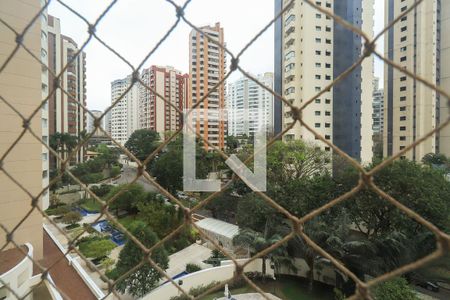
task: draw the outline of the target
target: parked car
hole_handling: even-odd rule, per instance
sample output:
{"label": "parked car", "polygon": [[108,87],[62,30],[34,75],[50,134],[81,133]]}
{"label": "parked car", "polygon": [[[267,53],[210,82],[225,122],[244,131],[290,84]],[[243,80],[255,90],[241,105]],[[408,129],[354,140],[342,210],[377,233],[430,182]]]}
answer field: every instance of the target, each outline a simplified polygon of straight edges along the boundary
{"label": "parked car", "polygon": [[430,291],[437,292],[439,292],[440,289],[438,285],[435,283],[428,281],[422,281],[420,280],[416,282],[416,285],[421,287]]}

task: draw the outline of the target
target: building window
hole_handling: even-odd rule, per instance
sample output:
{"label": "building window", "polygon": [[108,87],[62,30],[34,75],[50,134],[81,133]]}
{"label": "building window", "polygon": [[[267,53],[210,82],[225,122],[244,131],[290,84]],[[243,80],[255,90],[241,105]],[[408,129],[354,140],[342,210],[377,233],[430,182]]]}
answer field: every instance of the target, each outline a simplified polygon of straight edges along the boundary
{"label": "building window", "polygon": [[406,141],[406,136],[400,136],[400,141]]}
{"label": "building window", "polygon": [[315,123],[315,128],[320,128],[320,126],[321,128],[320,123]]}
{"label": "building window", "polygon": [[285,26],[289,25],[291,22],[295,21],[295,15],[291,15],[286,19],[285,24]]}
{"label": "building window", "polygon": [[406,106],[401,106],[400,109],[400,111],[406,111]]}
{"label": "building window", "polygon": [[290,51],[285,55],[285,59],[286,61],[291,59],[295,57],[295,53],[294,51]]}
{"label": "building window", "polygon": [[401,126],[400,129],[400,131],[406,131],[406,126]]}

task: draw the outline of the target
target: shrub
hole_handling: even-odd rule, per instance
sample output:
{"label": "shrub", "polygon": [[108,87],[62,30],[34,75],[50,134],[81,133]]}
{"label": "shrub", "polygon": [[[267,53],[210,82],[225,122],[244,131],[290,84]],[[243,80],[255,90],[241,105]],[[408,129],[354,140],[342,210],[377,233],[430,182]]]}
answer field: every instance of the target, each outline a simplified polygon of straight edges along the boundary
{"label": "shrub", "polygon": [[111,177],[115,177],[119,175],[120,173],[120,167],[118,166],[113,166],[111,169],[111,174],[110,172]]}
{"label": "shrub", "polygon": [[80,213],[75,211],[70,211],[65,214],[64,215],[61,220],[64,223],[73,225],[74,224],[80,221],[81,221],[82,217]]}
{"label": "shrub", "polygon": [[102,173],[89,173],[91,174],[87,174],[80,177],[80,179],[83,183],[87,184],[92,183],[96,183],[102,180],[104,177]]}
{"label": "shrub", "polygon": [[83,222],[83,227],[86,231],[88,233],[94,233],[97,231],[90,225],[92,224],[84,223]]}
{"label": "shrub", "polygon": [[189,263],[186,266],[185,272],[186,271],[188,273],[193,273],[201,270],[203,269],[199,266],[195,264]]}
{"label": "shrub", "polygon": [[69,230],[80,227],[80,225],[76,223],[75,224],[71,224],[65,227],[66,230]]}
{"label": "shrub", "polygon": [[412,288],[409,286],[407,281],[404,278],[398,277],[383,283],[371,290],[374,299],[379,300],[394,300],[398,299],[407,300],[417,300],[419,299]]}
{"label": "shrub", "polygon": [[67,205],[61,205],[63,206],[49,207],[45,212],[49,215],[54,215],[58,216],[59,215],[63,215],[69,212],[70,212],[70,207]]}
{"label": "shrub", "polygon": [[[196,297],[200,295],[208,290],[213,287],[218,285],[221,282],[214,281],[206,285],[201,285],[190,289],[189,291],[189,295]],[[182,295],[169,298],[171,299],[169,300],[189,300],[190,298],[183,294]]]}
{"label": "shrub", "polygon": [[97,240],[93,240],[85,242],[79,244],[79,249],[81,253],[85,256],[89,258],[94,258],[104,257],[110,254],[111,250],[115,248],[116,246],[117,245],[110,240],[106,238],[102,238],[104,239]]}

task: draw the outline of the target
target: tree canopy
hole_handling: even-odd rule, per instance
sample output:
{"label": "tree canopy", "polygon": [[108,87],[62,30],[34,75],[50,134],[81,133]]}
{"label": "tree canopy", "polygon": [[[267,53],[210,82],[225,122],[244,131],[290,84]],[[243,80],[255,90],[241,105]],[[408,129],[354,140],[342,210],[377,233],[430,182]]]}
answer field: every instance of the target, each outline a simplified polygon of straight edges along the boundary
{"label": "tree canopy", "polygon": [[133,132],[125,144],[125,147],[138,159],[142,161],[146,159],[158,146],[160,142],[160,138],[159,134],[155,131],[150,130],[146,129],[141,129]]}
{"label": "tree canopy", "polygon": [[[124,279],[118,282],[117,287],[118,290],[123,293],[127,292],[135,297],[141,297],[148,293],[159,285],[159,280],[162,278],[159,272],[147,262],[148,263],[139,268]],[[118,260],[116,267],[112,272],[112,277],[115,279],[124,274],[137,265],[145,258],[145,253],[133,241],[129,240],[121,251]],[[158,242],[158,238],[154,232],[150,230],[148,226],[142,222],[136,222],[131,230],[131,232],[145,247],[150,248]],[[166,251],[163,247],[159,247],[151,253],[151,258],[158,266],[164,270],[168,268],[168,256]]]}

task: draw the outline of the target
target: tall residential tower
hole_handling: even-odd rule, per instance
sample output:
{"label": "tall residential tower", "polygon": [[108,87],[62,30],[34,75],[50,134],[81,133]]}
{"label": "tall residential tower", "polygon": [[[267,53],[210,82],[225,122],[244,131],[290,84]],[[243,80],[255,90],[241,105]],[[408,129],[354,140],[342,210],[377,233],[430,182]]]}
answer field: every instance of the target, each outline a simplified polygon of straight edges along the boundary
{"label": "tall residential tower", "polygon": [[[190,79],[191,97],[188,102],[188,108],[192,106],[199,101],[219,82],[225,77],[226,61],[225,51],[199,32],[192,30],[189,37],[189,49]],[[198,134],[202,135],[208,142],[217,147],[223,149],[227,123],[224,113],[225,105],[225,91],[224,84],[221,84],[216,91],[210,93],[208,97],[197,107],[193,126]],[[212,26],[206,26],[199,28],[211,39],[223,45],[224,45],[224,31],[219,22]],[[204,147],[208,150],[208,144]]]}
{"label": "tall residential tower", "polygon": [[[247,77],[244,77],[234,82],[229,84],[227,88],[227,101],[228,123],[228,134],[235,136],[252,136],[263,128],[270,134],[273,134],[273,110],[274,98],[271,93]],[[271,90],[273,87],[273,73],[266,73],[256,76],[257,80]]]}
{"label": "tall residential tower", "polygon": [[[303,1],[297,1],[284,13],[275,33],[275,61],[282,64],[282,69],[275,65],[275,87],[291,103],[299,107],[312,98],[355,62],[364,50],[361,37],[337,24],[329,17]],[[303,121],[328,140],[342,149],[351,156],[364,162],[370,162],[372,158],[372,91],[373,63],[372,58],[366,58],[365,62],[350,74],[346,79],[339,83],[309,104],[303,112]],[[373,31],[373,0],[350,0],[334,1],[328,0],[315,3],[341,17],[371,35]],[[283,140],[301,139],[315,143],[326,151],[332,150],[325,144],[320,142],[303,126],[297,123],[284,135]],[[289,106],[283,104],[281,114],[283,129],[291,125],[293,120]],[[281,3],[275,0],[276,13],[291,1],[285,0]],[[280,117],[276,115],[275,120]]]}
{"label": "tall residential tower", "polygon": [[[86,107],[86,56],[84,52],[78,54],[79,50],[77,45],[74,40],[67,36],[61,34],[61,27],[59,18],[48,15],[48,67],[53,72],[48,72],[48,77],[49,91],[56,90],[49,99],[48,105],[49,135],[50,136],[56,133],[66,133],[79,138],[86,126],[86,114],[84,110],[78,103],[82,103]],[[54,85],[54,74],[58,76],[66,65],[69,65],[60,78],[59,85],[65,92]],[[78,163],[84,161],[84,149],[81,148],[74,159],[73,163]],[[51,163],[54,168],[55,161],[53,158]],[[62,152],[60,155],[65,156]]]}
{"label": "tall residential tower", "polygon": [[182,125],[182,118],[174,107],[176,107],[182,112],[186,104],[189,93],[188,84],[189,74],[183,74],[172,67],[168,67],[151,66],[150,68],[144,69],[141,75],[142,81],[149,87],[165,99],[167,103],[146,87],[140,85],[139,108],[139,128],[145,128],[158,132],[163,139],[165,132],[173,132],[179,129]]}
{"label": "tall residential tower", "polygon": [[[385,56],[402,67],[434,84],[440,86],[449,91],[450,77],[450,1],[444,0],[436,0],[434,1],[424,1],[405,16],[390,29],[385,36]],[[434,129],[450,117],[448,101],[431,89],[386,64],[385,68],[384,115],[384,156],[391,156],[408,146]],[[434,134],[411,150],[405,153],[404,157],[414,160],[419,161],[428,153],[441,153],[450,156],[450,128],[448,126],[438,133]],[[398,1],[394,0],[385,0],[386,25],[415,3],[415,0]]]}

